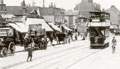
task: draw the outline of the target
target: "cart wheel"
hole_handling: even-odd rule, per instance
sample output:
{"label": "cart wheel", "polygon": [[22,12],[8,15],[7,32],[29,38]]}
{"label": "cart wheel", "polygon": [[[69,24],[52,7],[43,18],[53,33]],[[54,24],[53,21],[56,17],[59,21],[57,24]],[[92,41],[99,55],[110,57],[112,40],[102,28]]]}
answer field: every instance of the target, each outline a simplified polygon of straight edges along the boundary
{"label": "cart wheel", "polygon": [[40,48],[40,44],[41,43],[37,44],[39,50]]}
{"label": "cart wheel", "polygon": [[8,49],[10,53],[10,54],[14,55],[15,51],[15,46],[14,42],[10,42],[9,45]]}
{"label": "cart wheel", "polygon": [[7,48],[5,47],[3,47],[1,51],[1,56],[4,56],[2,57],[7,56],[8,52]]}

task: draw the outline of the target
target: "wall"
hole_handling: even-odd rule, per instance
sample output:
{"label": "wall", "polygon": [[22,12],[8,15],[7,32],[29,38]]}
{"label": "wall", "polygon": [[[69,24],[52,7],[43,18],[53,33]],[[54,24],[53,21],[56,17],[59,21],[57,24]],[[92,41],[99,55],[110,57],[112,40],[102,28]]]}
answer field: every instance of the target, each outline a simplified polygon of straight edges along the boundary
{"label": "wall", "polygon": [[80,14],[87,18],[89,18],[90,14],[88,13],[91,11],[100,11],[101,9],[100,10],[100,5],[93,2],[92,1],[88,2],[88,0],[83,0],[82,2],[77,5],[76,6],[74,9],[75,10],[79,10]]}
{"label": "wall", "polygon": [[[59,23],[63,23],[64,21],[64,10],[59,8],[55,8],[43,7],[45,8],[40,8],[41,15],[48,21],[51,21],[57,24]],[[51,16],[52,16],[52,17],[51,18]]]}
{"label": "wall", "polygon": [[43,16],[45,20],[45,21],[54,23],[54,16],[52,15],[45,15]]}
{"label": "wall", "polygon": [[106,12],[110,13],[110,17],[112,24],[120,25],[120,18],[119,14],[120,16],[120,12],[115,6],[111,6],[111,8],[107,9]]}
{"label": "wall", "polygon": [[74,28],[75,29],[77,24],[76,21],[77,17],[74,15],[66,15],[65,18],[66,22],[64,23],[70,28]]}

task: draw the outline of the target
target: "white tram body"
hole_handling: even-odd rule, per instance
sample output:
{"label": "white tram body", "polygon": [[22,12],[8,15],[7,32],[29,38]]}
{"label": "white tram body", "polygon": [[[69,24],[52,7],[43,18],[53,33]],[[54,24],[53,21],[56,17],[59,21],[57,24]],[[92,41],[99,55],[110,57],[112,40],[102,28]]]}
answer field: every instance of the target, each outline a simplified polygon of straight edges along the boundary
{"label": "white tram body", "polygon": [[93,47],[98,46],[99,47],[103,46],[102,47],[107,45],[108,47],[109,43],[110,29],[109,30],[110,26],[110,18],[109,20],[110,16],[109,13],[103,12],[90,12],[91,15],[90,20],[87,25],[88,27],[89,32],[90,36],[90,46]]}

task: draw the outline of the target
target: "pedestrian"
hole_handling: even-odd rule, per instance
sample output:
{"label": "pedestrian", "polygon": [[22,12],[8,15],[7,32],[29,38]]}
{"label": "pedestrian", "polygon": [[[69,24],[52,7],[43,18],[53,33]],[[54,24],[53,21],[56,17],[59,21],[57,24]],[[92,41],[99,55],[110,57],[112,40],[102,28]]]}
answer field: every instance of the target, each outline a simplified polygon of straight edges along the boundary
{"label": "pedestrian", "polygon": [[78,33],[76,31],[75,34],[75,40],[79,39],[76,37],[78,37]]}
{"label": "pedestrian", "polygon": [[70,40],[71,36],[70,35],[66,36],[68,37],[68,43],[70,43]]}
{"label": "pedestrian", "polygon": [[83,33],[82,36],[83,36],[82,40],[85,40],[85,33]]}
{"label": "pedestrian", "polygon": [[44,49],[48,48],[47,47],[48,42],[47,37],[45,34],[44,38],[44,42],[43,40],[44,44]]}
{"label": "pedestrian", "polygon": [[27,63],[29,60],[29,58],[31,62],[32,60],[33,52],[33,48],[34,42],[33,40],[29,42],[27,50],[28,52]]}
{"label": "pedestrian", "polygon": [[112,42],[112,53],[114,53],[116,48],[116,44],[117,42],[115,38],[116,37],[113,37]]}

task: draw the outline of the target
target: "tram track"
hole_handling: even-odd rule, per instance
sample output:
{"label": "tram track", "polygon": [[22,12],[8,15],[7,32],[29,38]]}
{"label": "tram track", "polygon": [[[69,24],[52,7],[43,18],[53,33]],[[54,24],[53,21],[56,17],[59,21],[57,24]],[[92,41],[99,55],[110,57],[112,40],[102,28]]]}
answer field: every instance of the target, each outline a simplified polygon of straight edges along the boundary
{"label": "tram track", "polygon": [[[84,44],[80,44],[80,45],[73,47],[65,49],[55,52],[48,54],[44,56],[37,57],[32,60],[36,60],[41,59],[45,57],[46,57],[60,53],[64,51],[64,52],[67,51],[72,50],[78,48],[84,47],[86,45]],[[16,66],[26,63],[26,61],[23,61],[18,63],[12,64],[4,67],[2,68],[6,69]]]}
{"label": "tram track", "polygon": [[100,51],[96,51],[83,57],[74,62],[68,66],[63,69],[67,69],[78,63],[83,60],[97,53],[101,51],[100,49]]}
{"label": "tram track", "polygon": [[[76,64],[79,62],[95,54],[98,53],[104,50],[102,49],[90,53],[84,56],[80,57],[81,58],[75,61],[72,63],[64,68],[64,69],[67,69]],[[68,56],[66,58],[63,59],[58,61],[57,61],[50,64],[51,65],[45,66],[45,68],[44,69],[48,69],[48,68],[53,66],[65,60],[64,59],[69,59],[70,56]],[[72,55],[73,57],[74,55],[78,55],[79,53],[81,53],[81,52],[75,52],[75,54]],[[26,69],[30,69],[32,67],[34,68],[36,66],[37,66],[36,64],[35,66],[31,66]],[[85,51],[82,51],[82,52],[85,52]],[[64,63],[62,63],[62,66]],[[40,65],[38,64],[38,65]],[[64,56],[63,56],[64,57]],[[55,59],[54,59],[55,60]],[[56,68],[55,69],[56,69]]]}
{"label": "tram track", "polygon": [[36,60],[40,58],[42,58],[53,55],[60,53],[62,53],[64,51],[65,52],[69,50],[72,50],[77,48],[81,48],[85,46],[85,44],[81,44],[83,45],[77,45],[77,46],[65,49],[55,52],[45,55],[41,57],[41,56],[34,59]]}
{"label": "tram track", "polygon": [[42,62],[38,63],[27,68],[28,69],[29,69],[38,65],[47,63],[53,60],[55,60],[63,57],[69,54],[69,55],[73,53],[74,52],[78,51],[79,50],[88,49],[88,47],[85,47],[77,50],[71,51],[67,53],[57,56],[51,58]]}
{"label": "tram track", "polygon": [[[90,56],[94,56],[93,55],[100,52],[104,50],[105,49],[101,49],[101,50],[96,51],[84,56],[83,56],[70,64],[67,66],[61,69],[69,69],[69,68],[83,60],[84,60],[90,57]],[[48,68],[52,69],[50,67],[54,66],[58,64],[59,65],[59,64],[60,63],[65,61],[60,60],[62,61],[58,61],[52,64],[46,68],[44,69],[50,69]],[[58,67],[54,68],[56,69],[57,68],[59,69],[59,66]],[[63,63],[60,65],[64,64],[66,63]]]}
{"label": "tram track", "polygon": [[[66,57],[66,55],[55,58],[52,60],[45,62],[48,63],[49,65],[46,65],[46,66],[42,65],[43,66],[45,67],[45,69],[51,68],[50,67],[55,66],[56,64],[66,61],[66,60],[71,60],[71,56],[76,56],[76,55],[80,55],[79,57],[80,57],[81,60],[90,56],[90,55],[94,55],[94,53],[97,53],[97,52],[101,51],[100,49],[99,51],[96,51],[89,54],[88,52],[86,56],[86,53],[84,53],[84,55],[80,55],[82,52],[86,52],[86,50],[88,50],[88,48],[86,48],[82,50],[80,52],[79,49],[76,51],[75,52],[71,53]],[[37,65],[31,66],[26,69],[34,68],[34,67],[39,66],[40,64]],[[58,59],[62,59],[58,61]],[[70,66],[74,63],[70,64]],[[54,60],[55,62],[52,62]],[[65,64],[65,63],[62,63],[62,64]],[[52,61],[50,62],[50,61]],[[84,55],[85,55],[85,56]],[[56,60],[56,61],[55,60]],[[78,61],[78,60],[77,61]],[[76,61],[75,61],[76,62]],[[43,64],[43,63],[42,63]],[[56,69],[56,68],[55,69]]]}

